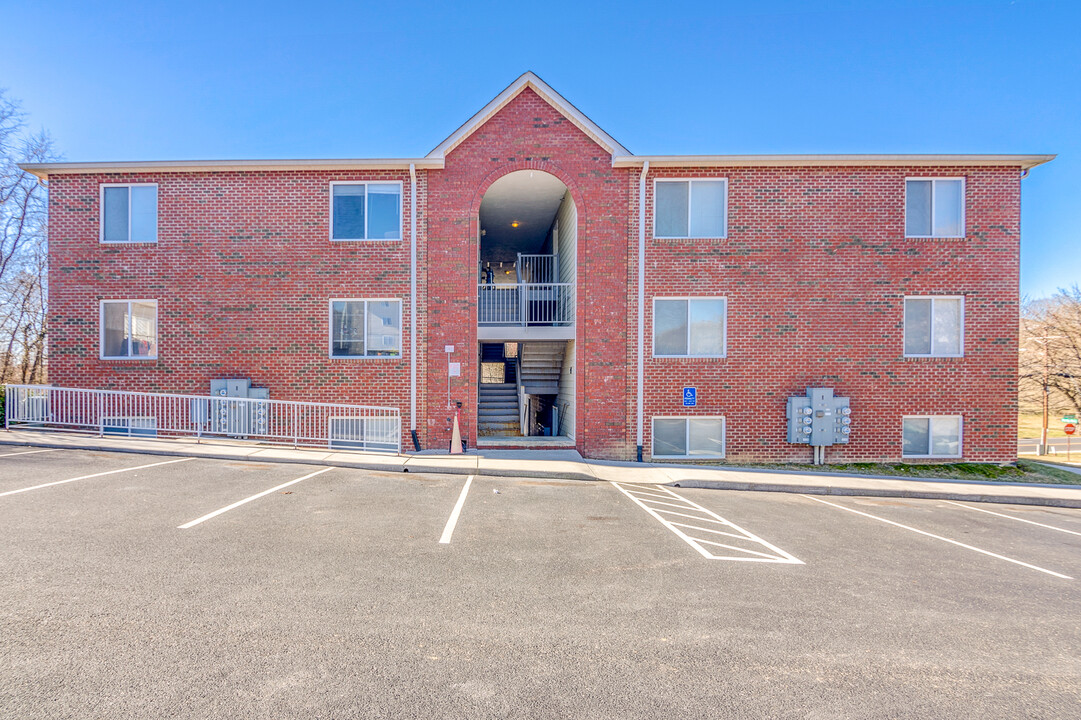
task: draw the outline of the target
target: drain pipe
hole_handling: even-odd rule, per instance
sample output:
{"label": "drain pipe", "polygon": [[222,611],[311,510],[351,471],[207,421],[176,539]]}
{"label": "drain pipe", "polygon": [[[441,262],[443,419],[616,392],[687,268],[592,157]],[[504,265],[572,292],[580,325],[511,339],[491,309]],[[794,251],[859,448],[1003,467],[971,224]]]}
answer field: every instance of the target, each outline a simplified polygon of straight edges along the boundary
{"label": "drain pipe", "polygon": [[636,422],[637,444],[637,462],[643,462],[644,427],[644,407],[644,308],[645,294],[644,290],[645,276],[645,218],[646,178],[650,163],[647,159],[643,163],[639,181],[638,256],[638,301],[637,324],[637,418]]}
{"label": "drain pipe", "polygon": [[410,430],[415,450],[420,452],[420,445],[417,432],[417,327],[418,323],[417,290],[417,184],[415,163],[410,163],[409,169],[411,185],[410,242],[410,306],[411,310],[410,333]]}

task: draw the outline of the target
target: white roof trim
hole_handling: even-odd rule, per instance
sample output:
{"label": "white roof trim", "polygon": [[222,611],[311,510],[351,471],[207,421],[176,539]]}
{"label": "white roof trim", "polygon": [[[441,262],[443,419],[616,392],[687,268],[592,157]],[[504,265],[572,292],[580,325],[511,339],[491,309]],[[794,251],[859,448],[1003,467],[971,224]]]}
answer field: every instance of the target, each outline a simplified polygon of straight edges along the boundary
{"label": "white roof trim", "polygon": [[421,158],[405,159],[307,159],[285,160],[224,160],[202,161],[120,161],[73,163],[21,163],[19,167],[43,180],[47,180],[50,175],[100,173],[200,172],[263,171],[279,171],[292,169],[315,170],[346,170],[409,169],[410,165],[415,165],[417,169],[443,169],[443,159]]}
{"label": "white roof trim", "polygon": [[793,166],[914,166],[921,165],[944,166],[1015,166],[1026,170],[1054,159],[1056,155],[992,155],[970,154],[837,154],[829,155],[808,154],[804,155],[707,155],[661,156],[630,155],[613,157],[613,167],[621,168],[639,167],[647,160],[651,168],[662,167],[717,167],[766,166],[776,167]]}
{"label": "white roof trim", "polygon": [[632,154],[547,84],[532,72],[526,72],[516,80],[428,154],[427,158],[443,158],[525,89],[530,88],[585,133],[614,156],[628,156]]}

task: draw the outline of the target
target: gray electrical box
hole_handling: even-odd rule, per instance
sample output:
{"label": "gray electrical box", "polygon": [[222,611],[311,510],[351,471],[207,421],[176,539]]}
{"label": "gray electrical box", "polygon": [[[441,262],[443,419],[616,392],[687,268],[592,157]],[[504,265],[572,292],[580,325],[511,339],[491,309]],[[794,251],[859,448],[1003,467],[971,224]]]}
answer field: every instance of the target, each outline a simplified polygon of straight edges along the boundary
{"label": "gray electrical box", "polygon": [[836,444],[848,444],[851,432],[851,413],[849,397],[834,397],[832,389],[826,388],[808,388],[807,395],[791,397],[787,400],[788,442],[816,446],[828,446]]}
{"label": "gray electrical box", "polygon": [[205,420],[209,425],[207,432],[232,436],[245,436],[255,434],[266,434],[269,420],[269,404],[261,401],[269,400],[269,388],[252,388],[250,379],[211,379],[211,399],[207,402],[208,407],[199,409],[206,413]]}

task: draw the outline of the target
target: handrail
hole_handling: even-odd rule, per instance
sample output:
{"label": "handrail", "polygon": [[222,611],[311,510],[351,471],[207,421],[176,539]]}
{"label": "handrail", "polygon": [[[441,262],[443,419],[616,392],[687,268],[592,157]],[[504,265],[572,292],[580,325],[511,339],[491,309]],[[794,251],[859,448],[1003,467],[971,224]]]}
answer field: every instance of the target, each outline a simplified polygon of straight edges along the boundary
{"label": "handrail", "polygon": [[480,283],[478,287],[478,323],[482,325],[572,325],[575,319],[574,302],[575,287],[573,283],[536,283],[488,284]]}
{"label": "handrail", "polygon": [[101,435],[225,437],[275,443],[373,451],[401,452],[401,411],[395,407],[262,399],[245,397],[150,393],[27,385],[8,385],[5,391],[5,426],[53,430],[91,430]]}

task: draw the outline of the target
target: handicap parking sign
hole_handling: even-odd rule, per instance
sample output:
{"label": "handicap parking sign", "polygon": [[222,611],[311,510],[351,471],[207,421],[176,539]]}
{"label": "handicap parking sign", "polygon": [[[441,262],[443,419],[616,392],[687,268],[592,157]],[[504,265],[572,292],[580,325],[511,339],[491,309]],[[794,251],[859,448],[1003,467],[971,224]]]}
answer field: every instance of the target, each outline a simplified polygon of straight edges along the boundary
{"label": "handicap parking sign", "polygon": [[683,387],[683,407],[694,407],[697,405],[696,396],[696,387]]}

